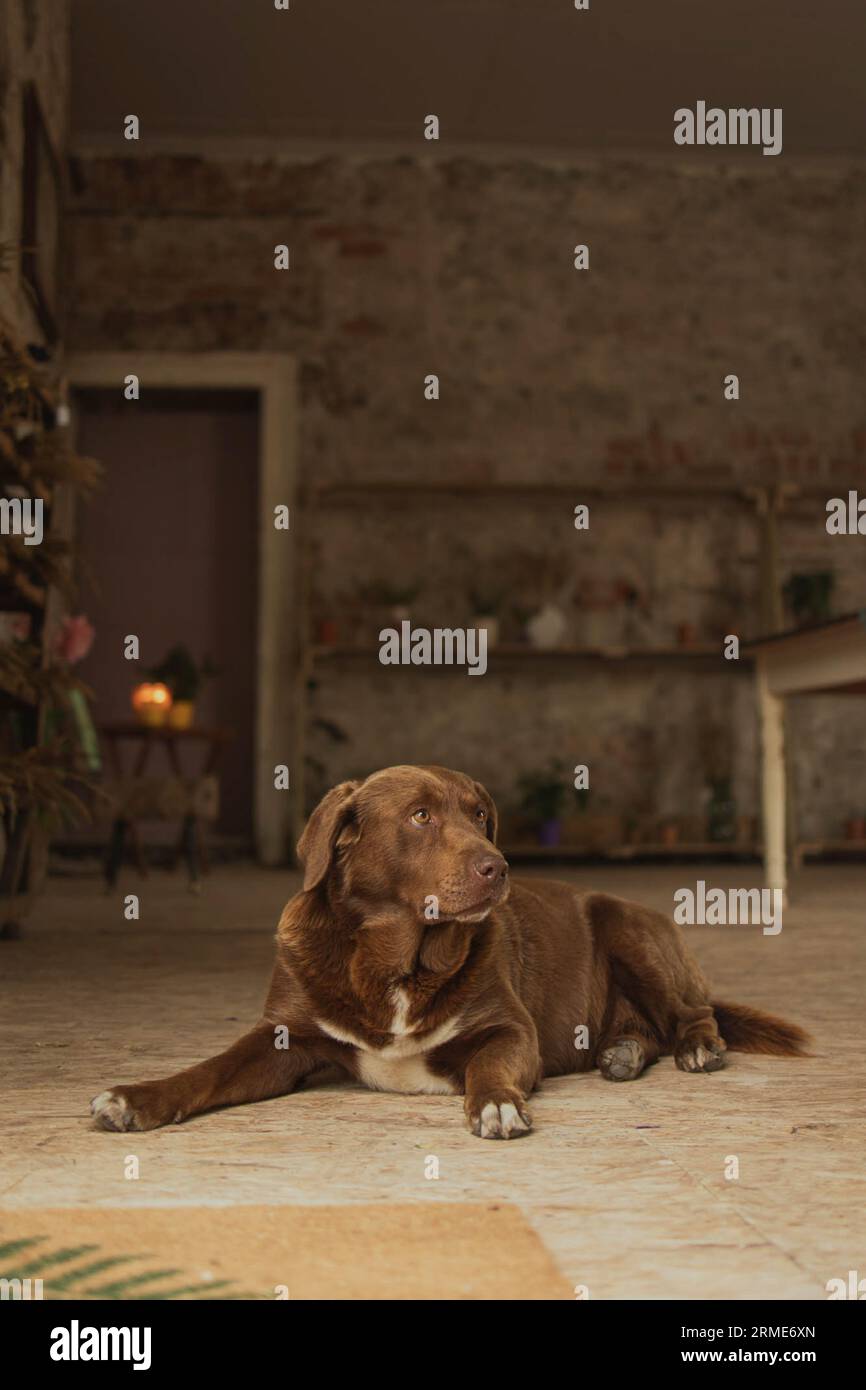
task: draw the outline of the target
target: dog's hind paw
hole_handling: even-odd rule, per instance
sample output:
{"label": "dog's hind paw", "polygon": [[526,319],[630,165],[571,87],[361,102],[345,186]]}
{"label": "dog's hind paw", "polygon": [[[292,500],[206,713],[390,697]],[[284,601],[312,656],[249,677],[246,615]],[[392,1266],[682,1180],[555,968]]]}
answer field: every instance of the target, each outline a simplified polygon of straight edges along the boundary
{"label": "dog's hind paw", "polygon": [[706,1042],[686,1045],[675,1053],[675,1065],[682,1070],[695,1073],[708,1073],[725,1067],[725,1043],[720,1039],[715,1039]]}
{"label": "dog's hind paw", "polygon": [[618,1041],[605,1048],[599,1055],[597,1064],[602,1076],[611,1081],[624,1081],[636,1079],[644,1069],[645,1061],[645,1052],[639,1041],[630,1037]]}

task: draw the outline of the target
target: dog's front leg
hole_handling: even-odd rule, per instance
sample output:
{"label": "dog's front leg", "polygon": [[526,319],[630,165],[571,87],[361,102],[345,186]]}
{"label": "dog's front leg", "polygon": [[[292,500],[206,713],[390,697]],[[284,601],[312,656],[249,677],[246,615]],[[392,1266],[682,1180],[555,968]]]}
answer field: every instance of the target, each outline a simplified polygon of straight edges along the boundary
{"label": "dog's front leg", "polygon": [[287,1047],[277,1046],[285,1037],[285,1030],[263,1022],[223,1052],[206,1061],[163,1079],[115,1087],[100,1094],[91,1103],[91,1111],[100,1127],[110,1130],[148,1130],[170,1123],[177,1123],[192,1115],[212,1108],[261,1100],[289,1092],[323,1060],[308,1043],[289,1038]]}
{"label": "dog's front leg", "polygon": [[526,1098],[538,1083],[540,1072],[540,1057],[535,1029],[527,1015],[526,1024],[506,1025],[492,1033],[470,1059],[465,1070],[465,1112],[471,1132],[478,1137],[494,1139],[510,1139],[527,1133],[531,1127],[531,1119],[526,1106]]}

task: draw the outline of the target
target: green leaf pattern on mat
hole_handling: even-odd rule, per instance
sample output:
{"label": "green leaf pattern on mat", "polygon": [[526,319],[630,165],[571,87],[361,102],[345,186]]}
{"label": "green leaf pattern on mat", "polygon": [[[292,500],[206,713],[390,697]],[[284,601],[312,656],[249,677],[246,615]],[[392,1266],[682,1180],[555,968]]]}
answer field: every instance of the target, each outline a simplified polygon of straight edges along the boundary
{"label": "green leaf pattern on mat", "polygon": [[[262,1300],[266,1295],[242,1292],[232,1280],[209,1280],[171,1285],[172,1281],[189,1273],[177,1268],[147,1270],[139,1267],[153,1261],[153,1256],[146,1254],[99,1256],[99,1245],[88,1244],[51,1250],[45,1246],[49,1238],[42,1235],[0,1243],[0,1280],[42,1279],[44,1300],[79,1299],[147,1301],[218,1298],[236,1300]],[[138,1262],[138,1271],[120,1271],[118,1267]],[[166,1280],[169,1287],[147,1288]],[[99,1282],[103,1274],[111,1275],[107,1281]]]}

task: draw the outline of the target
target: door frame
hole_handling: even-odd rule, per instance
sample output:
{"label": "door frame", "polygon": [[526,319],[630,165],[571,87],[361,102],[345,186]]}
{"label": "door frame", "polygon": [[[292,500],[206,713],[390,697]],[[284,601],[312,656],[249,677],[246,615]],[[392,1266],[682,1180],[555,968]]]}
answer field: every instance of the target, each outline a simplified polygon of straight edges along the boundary
{"label": "door frame", "polygon": [[[260,863],[276,866],[291,861],[292,839],[299,829],[294,823],[292,793],[275,789],[275,767],[287,765],[293,785],[300,780],[300,769],[291,767],[298,737],[298,712],[294,709],[299,653],[299,625],[295,618],[296,583],[293,538],[297,476],[297,407],[295,358],[286,355],[254,352],[140,352],[130,349],[120,352],[77,352],[67,355],[62,370],[70,388],[107,388],[122,393],[126,376],[135,373],[144,393],[149,387],[179,389],[256,389],[259,403],[258,472],[260,527],[258,574],[253,802],[255,850]],[[277,505],[289,506],[290,530],[276,530],[274,520]]]}

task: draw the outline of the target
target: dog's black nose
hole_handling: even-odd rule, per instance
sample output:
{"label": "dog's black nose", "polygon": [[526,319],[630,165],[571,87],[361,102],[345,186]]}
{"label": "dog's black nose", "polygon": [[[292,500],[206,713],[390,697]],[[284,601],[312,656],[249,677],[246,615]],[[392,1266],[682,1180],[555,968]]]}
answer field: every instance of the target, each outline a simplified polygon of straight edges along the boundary
{"label": "dog's black nose", "polygon": [[501,881],[507,873],[508,869],[506,861],[499,855],[485,855],[474,863],[473,867],[477,875],[491,884]]}

